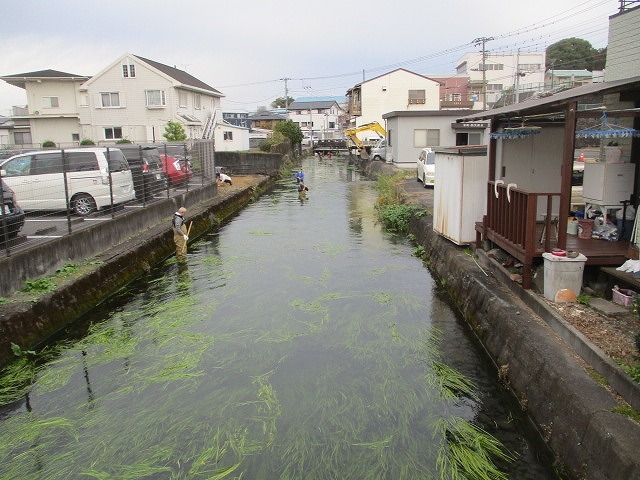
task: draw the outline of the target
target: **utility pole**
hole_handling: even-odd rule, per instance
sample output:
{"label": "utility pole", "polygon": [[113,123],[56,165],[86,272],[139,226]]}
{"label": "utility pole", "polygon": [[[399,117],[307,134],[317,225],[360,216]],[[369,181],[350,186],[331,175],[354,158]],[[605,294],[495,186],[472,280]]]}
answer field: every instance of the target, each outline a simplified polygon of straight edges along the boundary
{"label": "utility pole", "polygon": [[288,109],[288,85],[287,81],[292,79],[288,77],[284,77],[279,80],[284,81],[285,91],[285,109],[289,110]]}
{"label": "utility pole", "polygon": [[475,46],[482,44],[482,78],[483,100],[483,110],[486,110],[486,96],[487,92],[486,83],[486,61],[487,55],[485,46],[488,41],[494,40],[494,37],[480,37],[473,40],[472,42]]}
{"label": "utility pole", "polygon": [[515,102],[513,103],[519,103],[519,92],[520,84],[519,79],[520,81],[519,61],[519,57],[520,49],[518,48],[516,57],[515,78]]}

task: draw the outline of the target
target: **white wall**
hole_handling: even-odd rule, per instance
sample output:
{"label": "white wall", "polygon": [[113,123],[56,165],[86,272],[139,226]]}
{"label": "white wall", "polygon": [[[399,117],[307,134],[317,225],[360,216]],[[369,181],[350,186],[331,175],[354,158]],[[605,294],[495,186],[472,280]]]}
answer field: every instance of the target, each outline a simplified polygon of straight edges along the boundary
{"label": "white wall", "polygon": [[[451,128],[451,124],[455,122],[461,115],[457,114],[450,116],[446,115],[428,116],[425,111],[425,116],[398,116],[387,119],[387,129],[391,137],[391,145],[387,151],[387,161],[395,164],[400,167],[415,167],[418,157],[423,146],[415,146],[414,137],[414,131],[420,129],[438,129],[440,132],[440,141],[438,145],[427,145],[432,147],[439,146],[455,146],[456,142],[456,132]],[[483,143],[487,144],[488,138],[485,131],[483,137]],[[479,130],[468,131],[471,132],[479,132]]]}
{"label": "white wall", "polygon": [[[249,134],[249,129],[230,125],[217,125],[214,132],[215,146],[215,151],[247,151],[250,149]],[[231,140],[227,139],[226,141],[224,138],[224,132],[231,132],[232,136]]]}
{"label": "white wall", "polygon": [[605,81],[613,81],[640,75],[640,25],[640,6],[633,9],[610,17],[609,24],[609,33],[605,74]]}
{"label": "white wall", "polygon": [[[439,83],[435,81],[405,70],[396,70],[361,84],[361,97],[362,115],[356,118],[356,126],[376,121],[384,126],[382,115],[392,111],[439,110]],[[409,90],[425,90],[425,104],[408,104]]]}
{"label": "white wall", "polygon": [[[510,140],[498,140],[498,146],[496,160],[496,179],[503,180],[505,184],[514,183],[521,189],[532,192],[551,193],[560,193],[561,187],[561,169],[563,153],[564,126],[553,127],[545,125],[539,134],[520,139]],[[538,212],[539,216],[546,211],[546,198],[540,198],[538,204]],[[553,207],[554,213],[558,213],[559,201],[555,198]],[[502,176],[502,167],[504,167],[505,176]]]}
{"label": "white wall", "polygon": [[[35,144],[40,144],[46,140],[51,140],[60,145],[69,145],[72,141],[72,133],[80,133],[78,117],[79,90],[80,82],[57,80],[42,80],[41,82],[31,81],[25,83],[29,114],[36,116],[30,121],[32,141]],[[44,101],[44,97],[58,97],[58,107],[47,107]]]}

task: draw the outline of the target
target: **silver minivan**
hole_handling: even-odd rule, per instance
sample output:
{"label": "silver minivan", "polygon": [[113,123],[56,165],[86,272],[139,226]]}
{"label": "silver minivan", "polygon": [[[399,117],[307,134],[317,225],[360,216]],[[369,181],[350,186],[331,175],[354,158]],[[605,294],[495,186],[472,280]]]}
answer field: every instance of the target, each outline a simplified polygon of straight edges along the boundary
{"label": "silver minivan", "polygon": [[116,148],[79,148],[60,150],[35,151],[13,156],[0,163],[0,172],[3,180],[14,190],[24,211],[40,210],[49,210],[60,211],[69,208],[78,215],[87,215],[97,209],[136,199],[131,171],[127,161],[122,152]]}

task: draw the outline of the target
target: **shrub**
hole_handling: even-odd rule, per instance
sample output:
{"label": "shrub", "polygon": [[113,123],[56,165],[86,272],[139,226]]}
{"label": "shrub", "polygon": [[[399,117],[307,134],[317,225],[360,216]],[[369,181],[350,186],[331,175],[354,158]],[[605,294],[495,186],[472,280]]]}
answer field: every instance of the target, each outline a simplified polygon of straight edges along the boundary
{"label": "shrub", "polygon": [[50,140],[46,140],[42,143],[42,147],[45,148],[53,148],[57,147],[56,143]]}
{"label": "shrub", "polygon": [[80,143],[81,146],[88,146],[95,145],[95,143],[93,140],[89,139],[83,139]]}

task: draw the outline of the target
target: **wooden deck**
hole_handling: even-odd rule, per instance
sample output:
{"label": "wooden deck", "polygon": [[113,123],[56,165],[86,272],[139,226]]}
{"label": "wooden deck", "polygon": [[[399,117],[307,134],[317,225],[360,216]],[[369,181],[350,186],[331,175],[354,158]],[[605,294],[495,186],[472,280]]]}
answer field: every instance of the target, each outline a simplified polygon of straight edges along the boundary
{"label": "wooden deck", "polygon": [[[621,266],[628,258],[627,254],[630,242],[626,240],[614,241],[610,241],[599,239],[584,239],[580,238],[576,235],[567,235],[567,244],[566,249],[579,252],[587,257],[587,265],[602,265]],[[544,252],[544,243],[538,243],[535,257],[541,257]],[[537,239],[541,238],[543,226],[541,223],[537,225]],[[555,232],[551,231],[551,248],[556,247]]]}

